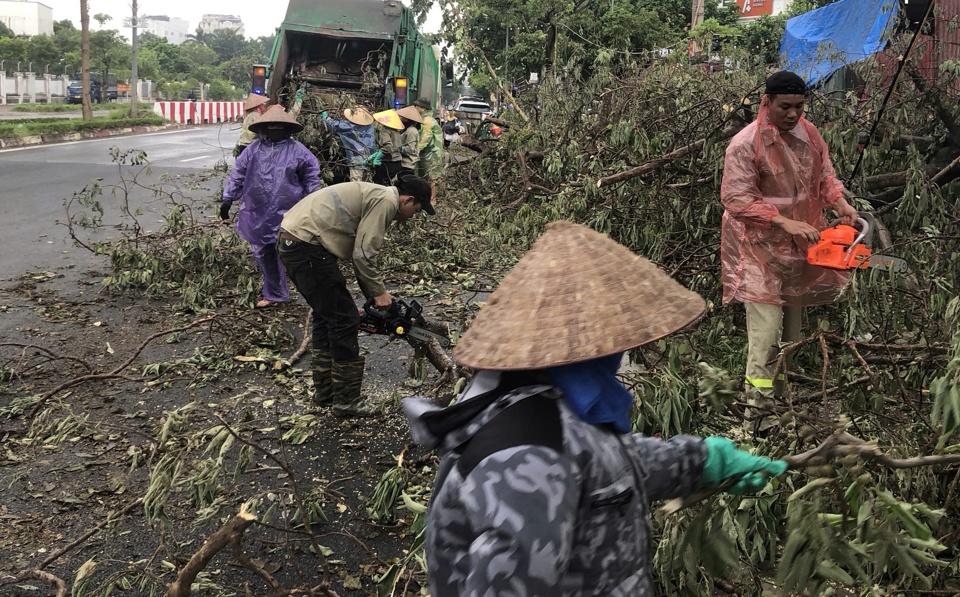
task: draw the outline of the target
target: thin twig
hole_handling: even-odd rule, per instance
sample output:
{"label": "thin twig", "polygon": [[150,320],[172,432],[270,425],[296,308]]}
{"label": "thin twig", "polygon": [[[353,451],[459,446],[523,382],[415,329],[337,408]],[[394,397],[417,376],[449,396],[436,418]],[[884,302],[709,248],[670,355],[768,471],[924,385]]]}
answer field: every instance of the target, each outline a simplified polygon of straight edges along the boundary
{"label": "thin twig", "polygon": [[71,550],[84,542],[100,530],[110,524],[116,521],[120,516],[124,516],[135,507],[143,502],[143,497],[140,496],[127,503],[116,515],[108,514],[107,518],[66,546],[56,551],[39,564],[37,568],[41,570],[45,568]]}
{"label": "thin twig", "polygon": [[37,569],[22,571],[17,577],[17,581],[32,579],[42,581],[52,585],[56,588],[56,597],[67,597],[67,588],[65,582],[58,577],[50,573]]}
{"label": "thin twig", "polygon": [[38,400],[27,414],[28,419],[34,417],[48,399],[64,390],[87,381],[121,378],[132,382],[137,380],[120,374],[120,372],[127,368],[142,352],[150,342],[157,338],[193,328],[216,319],[220,315],[211,315],[194,321],[189,324],[175,328],[161,331],[153,334],[143,341],[129,358],[109,373],[85,375],[67,381],[47,392]]}

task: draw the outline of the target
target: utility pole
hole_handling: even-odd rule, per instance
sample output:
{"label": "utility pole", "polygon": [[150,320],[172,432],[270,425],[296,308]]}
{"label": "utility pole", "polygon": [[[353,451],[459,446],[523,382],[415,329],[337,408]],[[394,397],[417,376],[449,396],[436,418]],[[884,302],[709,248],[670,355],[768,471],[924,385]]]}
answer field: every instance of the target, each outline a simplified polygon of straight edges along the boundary
{"label": "utility pole", "polygon": [[138,31],[139,20],[137,0],[132,0],[132,16],[131,21],[132,33],[131,37],[132,45],[132,58],[130,87],[131,91],[131,101],[130,114],[131,118],[136,118],[138,114]]}
{"label": "utility pole", "polygon": [[[504,86],[509,87],[512,95],[512,86],[508,77],[508,62],[509,40],[510,25],[507,25],[505,33],[504,67],[503,76]],[[498,103],[502,104],[506,104],[505,97]],[[498,105],[498,110],[502,111],[502,105]]]}
{"label": "utility pole", "polygon": [[[691,26],[691,30],[704,22],[704,0],[693,0]],[[700,53],[699,45],[695,40],[691,39],[689,51],[691,59],[695,57]]]}

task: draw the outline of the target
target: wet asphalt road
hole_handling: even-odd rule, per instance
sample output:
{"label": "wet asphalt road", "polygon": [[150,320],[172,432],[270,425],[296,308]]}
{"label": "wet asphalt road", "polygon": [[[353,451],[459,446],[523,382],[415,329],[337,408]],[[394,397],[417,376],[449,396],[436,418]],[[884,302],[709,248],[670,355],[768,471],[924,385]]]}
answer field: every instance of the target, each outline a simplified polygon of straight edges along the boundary
{"label": "wet asphalt road", "polygon": [[[95,179],[108,188],[122,183],[119,167],[112,162],[110,151],[113,146],[122,151],[140,149],[145,150],[152,167],[152,174],[140,173],[140,180],[155,185],[164,177],[190,185],[193,178],[210,171],[218,161],[225,159],[232,164],[231,152],[240,131],[236,124],[200,127],[181,130],[27,147],[0,151],[0,284],[30,272],[83,268],[94,263],[96,258],[84,249],[76,247],[70,238],[66,227],[57,223],[65,221],[64,201]],[[146,229],[158,224],[162,211],[151,212],[152,191],[134,187],[130,193],[132,204],[145,206],[147,213],[140,219]],[[120,222],[115,207],[119,200],[106,193],[102,200],[107,209],[103,228],[92,237],[104,241],[120,234],[112,227]],[[210,195],[208,189],[191,190],[191,196],[198,198]],[[128,177],[140,168],[127,167]]]}

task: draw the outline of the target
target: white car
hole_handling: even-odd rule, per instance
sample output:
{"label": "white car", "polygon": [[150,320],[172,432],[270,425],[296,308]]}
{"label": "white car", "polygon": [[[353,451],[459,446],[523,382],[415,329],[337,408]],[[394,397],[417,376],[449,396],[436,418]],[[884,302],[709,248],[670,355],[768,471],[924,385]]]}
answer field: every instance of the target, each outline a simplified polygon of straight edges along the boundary
{"label": "white car", "polygon": [[479,124],[489,116],[493,116],[493,111],[488,103],[481,98],[464,96],[458,99],[454,104],[453,109],[458,117],[464,125],[468,132],[472,134]]}

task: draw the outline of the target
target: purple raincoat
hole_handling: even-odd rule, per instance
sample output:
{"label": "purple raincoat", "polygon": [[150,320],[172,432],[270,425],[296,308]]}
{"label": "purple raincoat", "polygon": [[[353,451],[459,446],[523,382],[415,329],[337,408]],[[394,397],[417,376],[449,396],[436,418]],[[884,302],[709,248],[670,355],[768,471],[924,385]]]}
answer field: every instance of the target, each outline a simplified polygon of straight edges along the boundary
{"label": "purple raincoat", "polygon": [[237,159],[234,169],[231,173],[223,193],[223,201],[240,201],[236,227],[239,235],[252,245],[270,245],[275,243],[283,214],[304,197],[320,188],[320,168],[316,158],[301,142],[288,138],[275,143],[261,138],[250,144]]}

